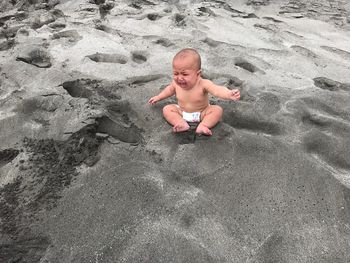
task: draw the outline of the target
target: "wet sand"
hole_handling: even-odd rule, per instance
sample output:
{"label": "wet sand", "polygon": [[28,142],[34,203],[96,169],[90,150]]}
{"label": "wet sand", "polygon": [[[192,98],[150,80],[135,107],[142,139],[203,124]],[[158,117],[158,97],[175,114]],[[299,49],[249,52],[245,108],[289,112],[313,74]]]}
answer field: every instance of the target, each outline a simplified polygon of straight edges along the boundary
{"label": "wet sand", "polygon": [[[349,31],[350,5],[341,1],[165,1],[147,0],[107,1],[38,1],[34,4],[24,1],[0,1],[0,262],[330,262],[350,262],[350,138],[350,35]],[[202,56],[203,76],[221,85],[240,89],[242,96],[239,102],[225,101],[212,97],[211,103],[220,105],[224,110],[223,120],[214,128],[212,137],[195,135],[193,126],[189,132],[174,134],[162,117],[162,107],[175,99],[171,98],[152,106],[147,104],[148,99],[156,94],[171,81],[171,58],[183,47],[195,47]]]}

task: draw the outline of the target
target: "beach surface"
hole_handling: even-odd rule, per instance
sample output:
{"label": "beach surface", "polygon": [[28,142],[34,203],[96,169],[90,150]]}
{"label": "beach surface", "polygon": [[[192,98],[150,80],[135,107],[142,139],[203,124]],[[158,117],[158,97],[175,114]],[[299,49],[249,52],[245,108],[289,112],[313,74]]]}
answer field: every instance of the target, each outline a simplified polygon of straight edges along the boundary
{"label": "beach surface", "polygon": [[[0,262],[153,262],[247,262],[251,263],[284,262],[350,262],[350,6],[347,1],[273,0],[202,1],[198,0],[112,0],[38,1],[0,1]],[[184,47],[195,48],[202,56],[202,77],[241,92],[241,101],[234,102],[211,97],[210,102],[224,108],[223,120],[213,129],[213,136],[197,136],[193,130],[175,135],[162,116],[162,107],[176,101],[173,97],[151,106],[147,102],[172,81],[171,61],[174,55]]]}

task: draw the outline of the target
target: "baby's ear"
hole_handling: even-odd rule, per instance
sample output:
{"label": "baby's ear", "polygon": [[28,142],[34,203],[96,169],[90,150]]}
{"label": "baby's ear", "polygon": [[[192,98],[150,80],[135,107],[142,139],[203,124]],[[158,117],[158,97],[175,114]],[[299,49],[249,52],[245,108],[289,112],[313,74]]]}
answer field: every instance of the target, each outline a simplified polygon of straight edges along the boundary
{"label": "baby's ear", "polygon": [[197,71],[197,76],[200,76],[202,72],[201,68],[200,70]]}

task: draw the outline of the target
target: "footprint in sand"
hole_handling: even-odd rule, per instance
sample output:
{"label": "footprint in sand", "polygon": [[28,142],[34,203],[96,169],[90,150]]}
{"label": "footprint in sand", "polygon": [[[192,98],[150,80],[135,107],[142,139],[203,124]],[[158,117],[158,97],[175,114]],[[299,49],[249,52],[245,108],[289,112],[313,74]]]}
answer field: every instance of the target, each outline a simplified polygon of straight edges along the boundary
{"label": "footprint in sand", "polygon": [[348,135],[350,134],[350,109],[348,105],[349,98],[341,91],[337,91],[333,86],[333,82],[326,85],[322,82],[327,87],[322,91],[318,92],[317,95],[311,95],[294,101],[291,108],[294,113],[294,118],[300,121],[300,127],[303,131],[302,144],[306,152],[316,156],[327,163],[334,168],[343,169],[350,169],[350,161],[348,157],[350,154],[350,140]]}
{"label": "footprint in sand", "polygon": [[143,6],[147,6],[145,7],[148,8],[151,6],[157,5],[156,4],[150,1],[146,0],[133,0],[135,1],[131,1],[133,2],[127,6],[130,6],[131,7],[139,10],[143,8]]}
{"label": "footprint in sand", "polygon": [[261,70],[257,67],[251,63],[246,60],[242,58],[236,58],[235,61],[235,65],[239,67],[252,73],[259,72],[264,72]]}
{"label": "footprint in sand", "polygon": [[77,79],[79,80],[69,81],[62,83],[62,87],[67,91],[70,96],[77,98],[88,98],[92,97],[93,93],[93,89],[89,87],[91,86],[95,86],[97,81],[95,80],[96,81],[89,79]]}
{"label": "footprint in sand", "polygon": [[318,77],[313,79],[314,81],[315,86],[316,86],[322,89],[332,91],[337,91],[341,90],[350,91],[350,83],[342,83],[328,78],[322,77]]}
{"label": "footprint in sand", "polygon": [[326,67],[327,62],[325,61],[319,56],[315,53],[309,49],[302,46],[296,45],[292,45],[291,48],[294,51],[304,57],[313,61],[316,66]]}
{"label": "footprint in sand", "polygon": [[44,12],[40,10],[36,11],[34,11],[35,13],[35,15],[29,18],[30,27],[35,30],[40,28],[43,26],[53,22],[57,19],[53,14],[48,12]]}
{"label": "footprint in sand", "polygon": [[47,68],[51,67],[51,56],[48,51],[41,47],[35,46],[30,46],[26,48],[17,56],[16,60],[25,62],[26,63],[33,65],[40,68]]}
{"label": "footprint in sand", "polygon": [[246,5],[258,6],[262,6],[269,5],[270,1],[271,0],[248,0],[246,3]]}
{"label": "footprint in sand", "polygon": [[166,38],[161,38],[153,42],[156,44],[157,44],[161,45],[165,47],[169,47],[175,44],[173,43],[168,39]]}
{"label": "footprint in sand", "polygon": [[226,117],[224,117],[224,122],[237,129],[244,129],[259,133],[259,132],[272,135],[279,135],[283,133],[283,128],[277,121],[267,120],[261,119],[258,115],[256,111],[248,110],[244,112],[242,111],[236,112],[230,111],[232,112],[227,112]]}
{"label": "footprint in sand", "polygon": [[304,47],[296,45],[292,45],[291,48],[292,49],[296,52],[302,55],[312,59],[316,59],[319,58],[315,53],[308,49]]}
{"label": "footprint in sand", "polygon": [[66,24],[62,22],[54,21],[56,22],[53,22],[47,25],[52,29],[53,29],[57,31],[59,31],[65,28],[66,28]]}
{"label": "footprint in sand", "polygon": [[349,99],[342,94],[338,94],[333,91],[331,95],[327,93],[320,94],[316,96],[309,96],[301,98],[294,102],[293,108],[298,109],[302,112],[302,115],[298,114],[295,116],[300,119],[303,115],[303,114],[312,112],[317,113],[321,115],[325,115],[332,118],[337,119],[350,120],[349,109],[347,100]]}
{"label": "footprint in sand", "polygon": [[198,16],[209,16],[216,17],[215,11],[214,13],[209,7],[201,6],[203,7],[199,7],[198,9],[199,13],[198,11]]}
{"label": "footprint in sand", "polygon": [[270,21],[271,21],[275,23],[282,23],[284,22],[273,17],[269,17],[265,16],[265,17],[262,18]]}
{"label": "footprint in sand", "polygon": [[[340,137],[332,135],[329,135],[324,132],[322,132],[318,129],[313,129],[304,136],[303,140],[303,144],[307,152],[310,153],[315,154],[323,159],[332,166],[338,168],[343,169],[350,170],[350,158],[349,160],[350,152],[350,140],[346,137]],[[347,126],[348,132],[350,131],[350,126]]]}
{"label": "footprint in sand", "polygon": [[132,57],[132,61],[133,61],[138,64],[141,64],[146,62],[147,60],[147,56],[148,56],[146,52],[142,51],[135,51],[131,53]]}
{"label": "footprint in sand", "polygon": [[334,47],[326,46],[321,46],[321,48],[334,54],[338,55],[344,59],[349,60],[350,60],[350,52]]}
{"label": "footprint in sand", "polygon": [[126,56],[118,54],[112,54],[100,53],[96,53],[91,55],[85,56],[94,61],[98,63],[110,63],[125,64],[128,62],[128,58]]}
{"label": "footprint in sand", "polygon": [[149,82],[155,81],[164,77],[167,77],[167,75],[161,74],[157,74],[151,75],[152,74],[143,76],[138,76],[132,77],[127,79],[127,83],[130,83],[132,85],[141,85],[145,84]]}
{"label": "footprint in sand", "polygon": [[207,37],[203,40],[201,41],[207,44],[207,45],[214,48],[219,46],[221,43],[221,42],[214,40],[210,38]]}
{"label": "footprint in sand", "polygon": [[132,122],[130,116],[133,112],[128,101],[122,100],[120,101],[116,101],[112,103],[107,106],[108,116],[103,116],[96,119],[97,125],[97,132],[105,133],[123,142],[129,143],[135,145],[136,145],[142,142],[142,134],[140,129]]}
{"label": "footprint in sand", "polygon": [[181,14],[175,14],[173,18],[173,20],[176,26],[179,27],[185,27],[186,25],[186,16]]}
{"label": "footprint in sand", "polygon": [[271,93],[263,93],[257,100],[254,104],[252,103],[244,103],[234,104],[234,108],[229,105],[223,105],[225,114],[223,118],[224,122],[235,128],[240,129],[245,129],[250,130],[254,132],[260,132],[272,135],[279,135],[284,133],[284,128],[278,121],[274,120],[274,115],[280,111],[281,107],[281,103],[279,98],[275,95]]}
{"label": "footprint in sand", "polygon": [[242,80],[232,75],[228,74],[221,74],[210,72],[206,73],[204,73],[202,74],[204,78],[212,80],[214,83],[218,83],[221,85],[229,87],[238,87],[242,86],[243,82]]}
{"label": "footprint in sand", "polygon": [[54,39],[66,39],[71,43],[75,43],[82,39],[82,38],[78,32],[77,30],[64,30],[66,31],[61,31],[57,33],[54,33],[52,37]]}
{"label": "footprint in sand", "polygon": [[11,49],[15,44],[15,41],[13,39],[10,39],[6,40],[0,40],[0,51],[3,51]]}
{"label": "footprint in sand", "polygon": [[146,15],[147,19],[151,20],[149,21],[154,21],[159,20],[162,16],[157,13],[150,13]]}
{"label": "footprint in sand", "polygon": [[109,82],[100,80],[92,79],[78,79],[73,81],[66,81],[60,85],[67,91],[70,96],[77,98],[86,98],[92,101],[94,100],[101,101],[105,99],[120,99],[120,96],[115,91],[121,88],[125,88],[127,84],[123,82]]}

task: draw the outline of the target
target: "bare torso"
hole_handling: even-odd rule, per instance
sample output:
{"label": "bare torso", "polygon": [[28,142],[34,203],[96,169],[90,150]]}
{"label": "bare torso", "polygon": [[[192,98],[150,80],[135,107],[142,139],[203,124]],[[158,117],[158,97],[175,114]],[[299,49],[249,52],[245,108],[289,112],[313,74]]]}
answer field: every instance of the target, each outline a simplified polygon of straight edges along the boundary
{"label": "bare torso", "polygon": [[180,106],[181,110],[188,112],[201,112],[209,106],[209,100],[208,93],[205,89],[204,86],[205,82],[206,81],[201,78],[199,78],[195,86],[190,89],[187,90],[182,88],[174,83],[173,84],[175,87],[176,97],[178,101],[178,105]]}

